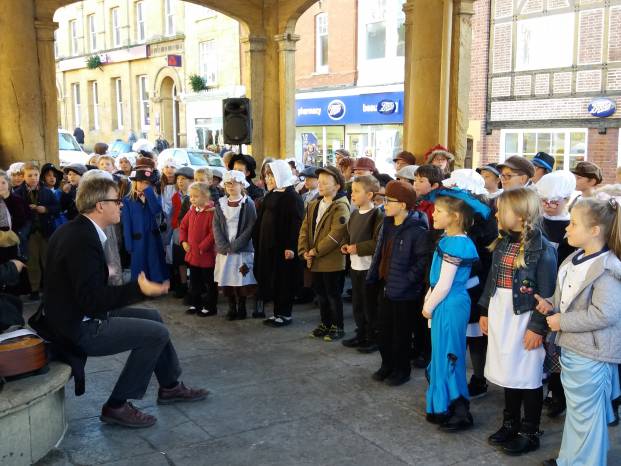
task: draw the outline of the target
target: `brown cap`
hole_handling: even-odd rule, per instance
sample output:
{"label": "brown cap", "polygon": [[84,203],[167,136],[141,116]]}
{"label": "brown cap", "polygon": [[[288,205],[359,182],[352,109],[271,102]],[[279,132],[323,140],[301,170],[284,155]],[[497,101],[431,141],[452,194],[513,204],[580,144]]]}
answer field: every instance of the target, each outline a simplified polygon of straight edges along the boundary
{"label": "brown cap", "polygon": [[354,170],[368,170],[373,172],[376,168],[375,163],[372,158],[366,157],[360,157],[355,160],[354,166]]}
{"label": "brown cap", "polygon": [[153,159],[146,157],[138,157],[135,164],[134,168],[137,169],[144,169],[148,168],[152,170],[155,169],[155,162]]}
{"label": "brown cap", "polygon": [[346,183],[344,178],[340,171],[334,166],[327,166],[325,167],[321,167],[316,170],[317,177],[322,173],[327,174],[331,176],[335,179],[336,183],[340,185],[340,191],[344,191]]}
{"label": "brown cap", "polygon": [[389,182],[386,186],[385,191],[385,196],[393,198],[405,203],[408,210],[414,209],[416,202],[417,197],[413,185],[402,181],[393,180]]}
{"label": "brown cap", "polygon": [[602,182],[603,178],[602,172],[599,166],[591,162],[586,161],[582,161],[577,163],[573,169],[570,169],[571,173],[580,176],[597,180],[598,184]]}
{"label": "brown cap", "polygon": [[501,163],[497,164],[497,168],[500,172],[504,167],[510,168],[511,170],[519,172],[524,174],[531,178],[533,177],[535,172],[535,168],[531,161],[524,157],[518,156],[511,156]]}
{"label": "brown cap", "polygon": [[408,151],[401,151],[394,157],[393,162],[396,162],[397,160],[401,160],[405,162],[409,165],[417,165],[417,161],[415,155]]}

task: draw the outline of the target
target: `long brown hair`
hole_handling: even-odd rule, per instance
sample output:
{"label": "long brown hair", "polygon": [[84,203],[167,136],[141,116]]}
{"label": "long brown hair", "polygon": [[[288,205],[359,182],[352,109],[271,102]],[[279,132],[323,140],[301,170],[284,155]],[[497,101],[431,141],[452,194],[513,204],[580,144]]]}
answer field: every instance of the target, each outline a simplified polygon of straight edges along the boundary
{"label": "long brown hair", "polygon": [[[516,216],[522,219],[522,228],[519,238],[520,244],[519,251],[514,262],[514,268],[522,268],[526,267],[525,258],[525,247],[532,234],[539,226],[541,218],[541,205],[539,197],[534,190],[527,188],[520,188],[511,190],[504,191],[497,199],[499,222],[502,225],[503,212],[510,211]],[[499,237],[488,247],[491,252],[496,248],[502,238],[500,233]]]}

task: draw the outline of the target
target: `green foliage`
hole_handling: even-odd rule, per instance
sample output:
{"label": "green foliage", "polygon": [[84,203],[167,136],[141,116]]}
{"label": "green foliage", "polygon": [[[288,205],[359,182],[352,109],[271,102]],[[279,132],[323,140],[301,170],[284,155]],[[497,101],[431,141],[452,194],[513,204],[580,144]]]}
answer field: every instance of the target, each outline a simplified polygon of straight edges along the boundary
{"label": "green foliage", "polygon": [[99,56],[100,55],[95,55],[88,57],[86,63],[88,69],[95,69],[97,68],[102,69],[102,62]]}
{"label": "green foliage", "polygon": [[206,82],[204,78],[196,74],[191,74],[189,78],[190,85],[193,91],[198,93],[199,92],[208,88],[206,84]]}

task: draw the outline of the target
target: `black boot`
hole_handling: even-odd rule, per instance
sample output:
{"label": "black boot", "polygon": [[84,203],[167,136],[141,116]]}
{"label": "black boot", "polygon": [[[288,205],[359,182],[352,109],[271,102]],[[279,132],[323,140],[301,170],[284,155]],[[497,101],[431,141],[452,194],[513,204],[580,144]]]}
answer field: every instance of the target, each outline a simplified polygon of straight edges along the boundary
{"label": "black boot", "polygon": [[237,320],[242,320],[246,319],[247,315],[246,302],[246,298],[244,297],[239,297],[238,300],[237,314],[236,316]]}
{"label": "black boot", "polygon": [[450,411],[450,416],[440,425],[440,429],[449,432],[455,432],[468,429],[473,426],[473,418],[469,410],[469,402],[461,396],[453,404]]}
{"label": "black boot", "polygon": [[256,298],[255,305],[255,309],[252,314],[252,318],[265,318],[264,303],[263,299]]}
{"label": "black boot", "polygon": [[237,316],[237,304],[236,299],[234,296],[228,298],[229,306],[228,312],[226,314],[226,318],[229,322],[230,321],[236,320]]}
{"label": "black boot", "polygon": [[543,434],[539,430],[539,426],[533,423],[523,421],[520,431],[516,438],[506,443],[502,447],[502,451],[509,455],[516,456],[530,452],[539,449],[540,445],[539,437]]}
{"label": "black boot", "polygon": [[503,424],[501,428],[493,434],[488,437],[488,443],[493,446],[499,446],[505,444],[506,442],[514,440],[517,436],[519,431],[520,425],[519,421],[512,416],[507,410],[503,410]]}

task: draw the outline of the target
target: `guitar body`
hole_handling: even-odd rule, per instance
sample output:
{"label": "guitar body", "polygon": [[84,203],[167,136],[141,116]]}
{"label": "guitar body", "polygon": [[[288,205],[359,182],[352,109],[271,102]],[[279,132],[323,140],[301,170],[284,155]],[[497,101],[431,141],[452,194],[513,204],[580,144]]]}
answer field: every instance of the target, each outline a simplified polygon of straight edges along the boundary
{"label": "guitar body", "polygon": [[10,339],[0,342],[0,377],[9,377],[28,373],[40,370],[48,363],[44,340],[35,335],[26,335]]}

